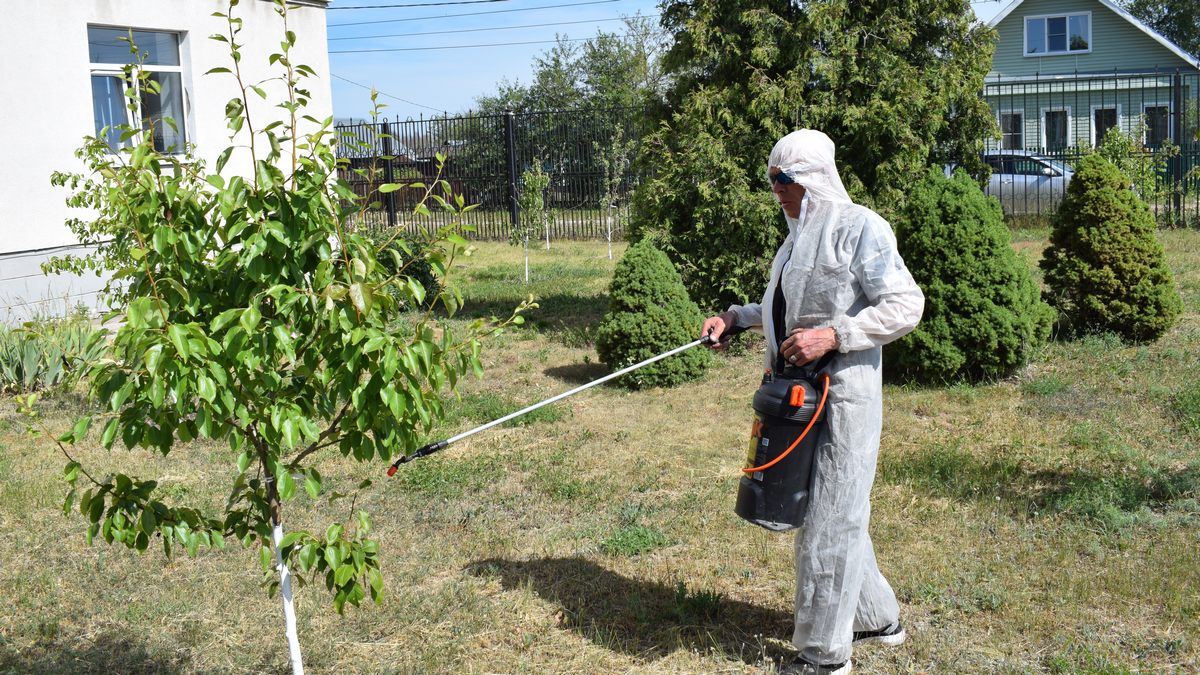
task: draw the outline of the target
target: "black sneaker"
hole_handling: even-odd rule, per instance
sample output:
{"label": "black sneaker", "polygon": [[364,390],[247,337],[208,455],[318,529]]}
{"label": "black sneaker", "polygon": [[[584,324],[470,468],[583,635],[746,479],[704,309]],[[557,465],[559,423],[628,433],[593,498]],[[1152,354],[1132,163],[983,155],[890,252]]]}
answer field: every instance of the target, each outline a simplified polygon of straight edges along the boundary
{"label": "black sneaker", "polygon": [[871,631],[857,631],[853,633],[852,645],[856,646],[875,643],[882,644],[886,646],[898,646],[905,642],[907,636],[906,632],[901,623],[898,621],[893,624],[883,629]]}
{"label": "black sneaker", "polygon": [[814,664],[803,658],[798,656],[789,664],[780,670],[780,675],[848,675],[852,669],[851,661],[835,664]]}

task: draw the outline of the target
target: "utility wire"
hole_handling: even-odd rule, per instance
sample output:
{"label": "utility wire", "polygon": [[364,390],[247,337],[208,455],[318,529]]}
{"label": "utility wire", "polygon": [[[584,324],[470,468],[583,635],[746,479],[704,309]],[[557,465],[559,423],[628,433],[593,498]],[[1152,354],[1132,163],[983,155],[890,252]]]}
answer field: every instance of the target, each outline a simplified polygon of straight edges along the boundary
{"label": "utility wire", "polygon": [[[337,37],[327,39],[330,41],[369,39],[399,37],[434,35],[501,30],[507,30],[540,27],[619,21],[625,20],[626,16],[611,18],[558,22],[512,26],[491,27],[471,29],[459,29],[453,30],[396,34]],[[661,15],[645,15],[645,18],[654,18]]]}
{"label": "utility wire", "polygon": [[327,28],[332,28],[344,26],[371,25],[375,24],[416,21],[430,19],[452,18],[502,13],[533,11],[545,9],[601,4],[606,4],[619,1],[620,0],[590,0],[588,1],[535,7],[485,11],[454,14],[416,17],[399,19],[391,19],[355,22],[328,24]]}
{"label": "utility wire", "polygon": [[366,89],[375,91],[380,95],[406,103],[438,112],[447,112],[443,110],[425,105],[383,92],[377,89],[346,78],[331,72],[331,76],[335,78],[356,86]]}
{"label": "utility wire", "polygon": [[430,6],[473,4],[483,3],[506,2],[510,0],[454,0],[452,1],[406,4],[397,4],[366,6],[347,6],[341,7],[335,6],[327,7],[326,10],[365,10],[391,8],[408,8]]}
{"label": "utility wire", "polygon": [[[341,50],[331,50],[328,54],[376,53],[385,52],[396,52],[419,51],[458,49],[510,46],[544,44],[554,44],[564,42],[591,41],[596,38],[590,37],[588,38],[563,38],[554,40],[478,44],[455,45],[428,47],[388,48]],[[605,34],[614,37],[625,37],[631,34]]]}

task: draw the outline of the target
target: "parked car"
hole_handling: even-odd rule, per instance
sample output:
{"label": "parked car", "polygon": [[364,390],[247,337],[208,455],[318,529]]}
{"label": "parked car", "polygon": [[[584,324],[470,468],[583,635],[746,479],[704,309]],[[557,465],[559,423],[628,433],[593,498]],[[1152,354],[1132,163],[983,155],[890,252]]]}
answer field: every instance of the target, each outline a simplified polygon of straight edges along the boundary
{"label": "parked car", "polygon": [[1017,150],[998,150],[985,153],[982,158],[993,170],[984,192],[998,198],[1006,215],[1034,215],[1049,216],[1056,211],[1065,194],[1066,188],[1073,175],[1073,170],[1064,162],[1040,155]]}

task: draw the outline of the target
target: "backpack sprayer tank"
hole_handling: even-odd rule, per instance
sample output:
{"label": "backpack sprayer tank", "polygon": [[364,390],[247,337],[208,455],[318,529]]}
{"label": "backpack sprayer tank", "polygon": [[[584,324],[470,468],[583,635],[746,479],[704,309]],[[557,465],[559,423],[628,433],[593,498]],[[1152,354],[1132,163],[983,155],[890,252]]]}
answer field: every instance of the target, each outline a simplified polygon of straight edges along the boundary
{"label": "backpack sprayer tank", "polygon": [[754,417],[746,468],[740,480],[735,511],[743,519],[772,531],[784,531],[798,528],[803,524],[809,500],[817,448],[826,435],[824,406],[828,391],[829,376],[822,373],[823,391],[817,389],[815,369],[788,366],[775,373],[768,370],[753,398]]}

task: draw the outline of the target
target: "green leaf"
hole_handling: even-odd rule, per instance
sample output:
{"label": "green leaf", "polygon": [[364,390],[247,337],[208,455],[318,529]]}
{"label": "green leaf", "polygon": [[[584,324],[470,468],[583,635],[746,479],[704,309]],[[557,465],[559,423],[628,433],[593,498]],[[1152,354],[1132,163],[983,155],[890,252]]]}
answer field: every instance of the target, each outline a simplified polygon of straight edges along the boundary
{"label": "green leaf", "polygon": [[341,525],[336,523],[329,526],[326,533],[325,540],[327,544],[331,544],[339,540],[343,529]]}
{"label": "green leaf", "polygon": [[153,535],[157,530],[157,518],[152,508],[144,508],[140,515],[140,522],[141,530],[148,535]]}
{"label": "green leaf", "polygon": [[245,473],[250,463],[251,459],[250,455],[248,451],[244,451],[239,456],[237,460],[237,466],[239,470],[239,473]]}
{"label": "green leaf", "polygon": [[281,464],[277,464],[278,469],[276,475],[278,493],[281,499],[285,500],[289,500],[294,496],[296,487],[293,479],[289,471]]}
{"label": "green leaf", "polygon": [[296,531],[288,534],[280,541],[279,545],[280,549],[286,549],[307,536],[307,533],[302,531]]}
{"label": "green leaf", "polygon": [[317,473],[316,469],[312,469],[304,481],[304,486],[307,493],[311,499],[317,499],[320,493],[321,485],[321,481],[319,473]]}
{"label": "green leaf", "polygon": [[385,183],[380,185],[378,189],[380,193],[391,193],[406,187],[406,184],[396,183]]}
{"label": "green leaf", "polygon": [[185,327],[177,324],[173,324],[168,327],[168,336],[180,357],[185,361],[191,356],[191,348],[188,341],[188,333]]}
{"label": "green leaf", "polygon": [[324,559],[329,570],[334,570],[341,564],[341,558],[337,547],[332,545],[327,544],[324,548]]}
{"label": "green leaf", "polygon": [[356,282],[350,285],[348,289],[350,299],[354,307],[361,313],[367,313],[368,307],[367,295],[362,284]]}
{"label": "green leaf", "polygon": [[111,418],[106,424],[102,434],[101,442],[104,448],[111,449],[119,429],[119,418]]}
{"label": "green leaf", "polygon": [[220,173],[228,161],[234,148],[232,147],[228,147],[222,151],[215,162],[215,172]]}
{"label": "green leaf", "polygon": [[346,564],[347,565],[342,565],[336,569],[334,579],[336,586],[343,586],[351,579],[355,576],[355,570],[352,565]]}
{"label": "green leaf", "polygon": [[377,604],[381,602],[383,597],[384,583],[382,573],[376,568],[372,568],[369,573],[369,581],[372,594],[372,598]]}
{"label": "green leaf", "polygon": [[210,324],[210,332],[215,333],[219,331],[231,322],[238,318],[244,310],[238,309],[231,309],[220,313]]}
{"label": "green leaf", "polygon": [[239,318],[239,323],[247,333],[252,333],[257,326],[261,319],[261,313],[255,306],[251,306],[243,310]]}
{"label": "green leaf", "polygon": [[210,403],[216,402],[217,394],[216,386],[212,379],[201,373],[197,378],[197,393],[202,399]]}

